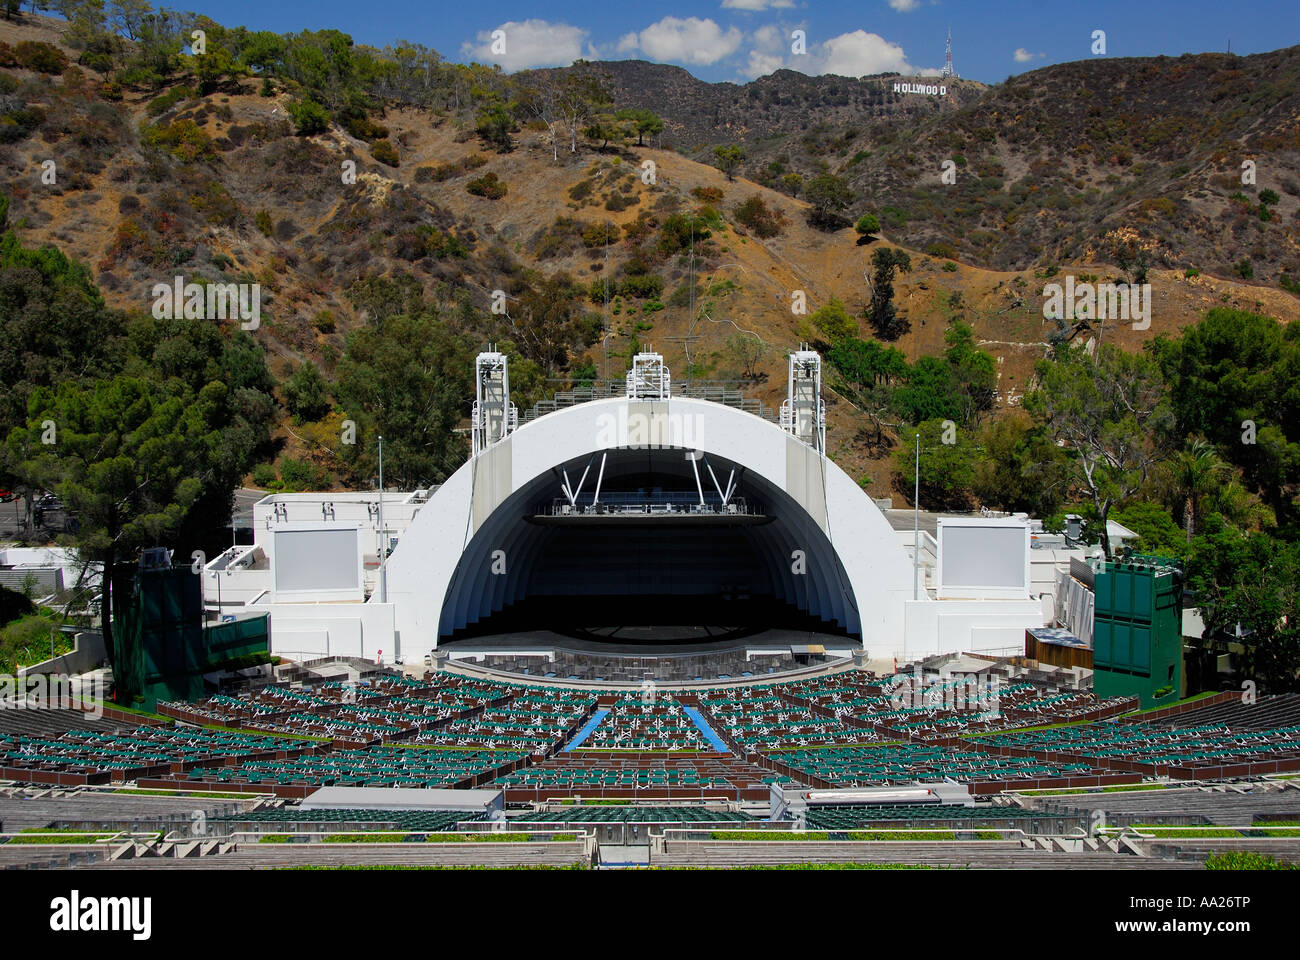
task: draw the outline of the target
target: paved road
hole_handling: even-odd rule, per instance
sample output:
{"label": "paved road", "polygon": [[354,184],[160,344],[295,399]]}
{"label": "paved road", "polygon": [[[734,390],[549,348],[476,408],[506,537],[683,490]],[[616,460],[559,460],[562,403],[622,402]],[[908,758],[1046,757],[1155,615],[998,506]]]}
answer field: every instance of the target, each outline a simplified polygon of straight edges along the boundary
{"label": "paved road", "polygon": [[[253,521],[253,505],[267,495],[265,491],[248,488],[240,488],[235,491],[231,522],[236,528],[251,529]],[[24,537],[24,503],[21,498],[9,503],[0,504],[0,540],[14,540]],[[68,515],[61,509],[43,511],[34,542],[43,543],[53,542],[59,534],[72,531],[67,528]]]}
{"label": "paved road", "polygon": [[[9,503],[0,504],[0,539],[18,539],[24,535],[24,503],[22,498]],[[61,533],[70,532],[67,513],[61,509],[47,509],[42,511],[36,533],[36,541],[42,543],[51,542]]]}

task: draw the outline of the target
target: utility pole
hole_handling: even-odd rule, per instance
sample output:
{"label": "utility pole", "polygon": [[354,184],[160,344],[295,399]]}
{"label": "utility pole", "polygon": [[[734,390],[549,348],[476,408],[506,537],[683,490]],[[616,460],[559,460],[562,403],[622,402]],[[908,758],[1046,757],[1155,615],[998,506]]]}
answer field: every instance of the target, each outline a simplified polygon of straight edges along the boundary
{"label": "utility pole", "polygon": [[379,490],[378,518],[380,546],[379,567],[380,602],[387,603],[386,584],[386,569],[387,539],[383,516],[383,503],[384,497],[382,436],[378,436]]}
{"label": "utility pole", "polygon": [[608,391],[609,371],[609,338],[611,334],[609,319],[609,241],[608,230],[605,231],[604,264],[602,275],[604,287],[602,326],[602,343],[604,356],[603,383],[604,388]]}
{"label": "utility pole", "polygon": [[688,384],[693,383],[693,365],[690,358],[690,340],[696,320],[695,311],[695,288],[696,284],[695,271],[695,254],[694,217],[692,216],[690,223],[690,253],[688,282],[689,286],[689,321],[686,338],[683,343],[686,359]]}
{"label": "utility pole", "polygon": [[919,537],[919,455],[920,449],[918,432],[915,436],[916,449],[915,458],[914,512],[914,542],[913,546],[914,566],[914,601],[919,599],[919,552],[920,548]]}

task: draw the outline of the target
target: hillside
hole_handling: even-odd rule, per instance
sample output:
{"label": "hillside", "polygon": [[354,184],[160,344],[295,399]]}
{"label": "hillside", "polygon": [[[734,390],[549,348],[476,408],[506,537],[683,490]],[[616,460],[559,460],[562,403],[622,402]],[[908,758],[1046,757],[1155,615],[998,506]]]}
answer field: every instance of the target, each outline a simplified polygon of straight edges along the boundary
{"label": "hillside", "polygon": [[[1095,59],[1047,67],[1011,78],[950,110],[905,118],[844,119],[816,111],[819,122],[806,135],[764,140],[750,147],[746,170],[760,175],[771,162],[806,174],[822,164],[845,177],[858,196],[850,213],[875,212],[895,240],[1001,270],[1116,255],[1114,231],[1129,227],[1141,233],[1148,263],[1269,283],[1300,284],[1300,253],[1296,229],[1300,211],[1300,46],[1249,57],[1212,54],[1142,59]],[[956,184],[941,183],[942,164],[951,159],[956,167]],[[1268,189],[1280,199],[1262,216],[1260,199]],[[1253,162],[1255,183],[1243,183],[1242,164]]]}
{"label": "hillside", "polygon": [[[656,144],[694,154],[720,142],[739,142],[747,146],[805,134],[816,126],[843,132],[873,121],[897,120],[911,125],[924,118],[944,115],[978,101],[987,86],[974,80],[946,79],[944,97],[893,93],[893,83],[918,79],[891,74],[873,77],[853,78],[830,75],[815,77],[783,69],[745,84],[703,82],[681,67],[638,60],[599,62],[596,67],[609,78],[608,86],[617,103],[661,112],[668,126]],[[941,81],[931,77],[923,82],[937,84]]]}
{"label": "hillside", "polygon": [[[381,323],[415,296],[472,344],[508,341],[532,364],[513,378],[522,404],[604,372],[602,278],[616,285],[607,318],[610,377],[620,376],[637,345],[654,345],[677,376],[736,381],[746,373],[727,342],[742,330],[765,344],[746,392],[780,406],[788,351],[817,332],[789,308],[794,291],[804,291],[810,312],[836,298],[860,316],[870,294],[865,278],[874,249],[896,245],[910,251],[913,269],[896,280],[896,302],[912,328],[896,342],[909,358],[941,354],[951,321],[965,320],[998,366],[995,417],[1016,409],[1047,346],[1041,287],[1064,272],[1125,280],[1132,266],[1116,263],[1116,236],[1149,248],[1154,320],[1147,331],[1108,325],[1100,335],[1129,347],[1177,331],[1217,304],[1257,309],[1289,322],[1300,315],[1300,299],[1277,285],[1284,269],[1300,277],[1296,235],[1299,48],[1256,57],[1093,61],[1048,68],[994,87],[962,82],[944,100],[872,92],[888,81],[777,74],[744,86],[701,84],[679,69],[640,63],[606,64],[617,106],[652,105],[668,122],[661,147],[560,142],[558,162],[544,124],[521,122],[504,150],[476,134],[473,112],[389,103],[366,122],[383,126],[382,136],[332,123],[323,132],[299,136],[289,115],[300,95],[290,84],[227,76],[202,95],[181,75],[154,89],[113,89],[82,69],[48,72],[9,65],[0,107],[6,126],[0,153],[11,224],[28,247],[51,243],[88,265],[109,302],[129,312],[149,311],[153,285],[173,279],[260,282],[265,321],[256,333],[282,386],[309,359],[334,381],[352,333]],[[807,202],[759,183],[778,156],[787,169],[842,171],[858,195],[852,212],[882,212],[881,240],[861,245],[852,228],[829,232],[809,226]],[[868,419],[832,390],[829,397],[831,455],[874,494],[892,491],[887,446],[869,444]],[[312,460],[337,483],[356,483],[325,448],[330,429],[293,423],[285,414],[276,431],[278,455]],[[1260,190],[1274,183],[1282,197],[1266,222],[1229,196],[1242,188],[1222,181],[1246,154],[1257,158]],[[721,142],[741,141],[749,158],[734,182],[702,160]],[[756,196],[780,230],[765,240],[738,221],[737,207]],[[687,222],[710,230],[696,257],[697,315],[690,314]],[[0,25],[0,41],[53,38],[52,20]],[[966,159],[956,187],[938,185],[939,159],[958,152]],[[468,369],[449,374],[468,414]],[[57,182],[41,183],[42,161],[56,160]],[[492,313],[493,290],[507,293],[508,314]],[[1234,271],[1243,255],[1255,266],[1252,281]],[[656,164],[653,184],[639,176],[647,160]],[[357,165],[355,183],[340,173],[349,159]]]}

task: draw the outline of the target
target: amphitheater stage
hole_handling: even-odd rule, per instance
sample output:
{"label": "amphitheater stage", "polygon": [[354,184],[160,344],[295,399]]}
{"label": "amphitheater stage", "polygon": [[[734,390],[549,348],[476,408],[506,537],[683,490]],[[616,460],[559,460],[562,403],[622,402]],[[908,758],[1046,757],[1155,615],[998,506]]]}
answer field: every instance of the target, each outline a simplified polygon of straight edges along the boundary
{"label": "amphitheater stage", "polygon": [[696,627],[654,626],[642,627],[595,628],[580,632],[526,631],[454,641],[437,648],[437,662],[468,670],[555,683],[627,684],[638,687],[648,680],[663,686],[784,679],[852,665],[861,645],[847,637],[805,631],[724,629]]}

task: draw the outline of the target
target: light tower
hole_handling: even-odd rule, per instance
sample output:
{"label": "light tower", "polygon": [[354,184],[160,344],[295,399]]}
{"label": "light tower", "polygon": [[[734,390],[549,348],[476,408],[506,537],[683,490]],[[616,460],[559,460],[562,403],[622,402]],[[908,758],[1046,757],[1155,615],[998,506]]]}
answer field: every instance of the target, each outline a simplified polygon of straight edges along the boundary
{"label": "light tower", "polygon": [[825,404],[821,397],[821,359],[818,353],[801,345],[801,349],[789,355],[788,395],[780,410],[780,425],[798,439],[811,446],[824,455],[826,451],[825,440]]}
{"label": "light tower", "polygon": [[940,75],[946,78],[955,78],[959,76],[954,71],[952,60],[951,37],[951,27],[949,27],[946,48],[945,64]]}
{"label": "light tower", "polygon": [[510,401],[508,374],[508,359],[504,354],[490,348],[476,357],[476,397],[472,411],[472,454],[476,456],[490,445],[504,438],[517,427],[517,410]]}
{"label": "light tower", "polygon": [[635,354],[631,367],[626,376],[626,395],[629,399],[640,400],[657,400],[661,401],[669,399],[671,388],[670,370],[665,366],[663,355],[650,351]]}

